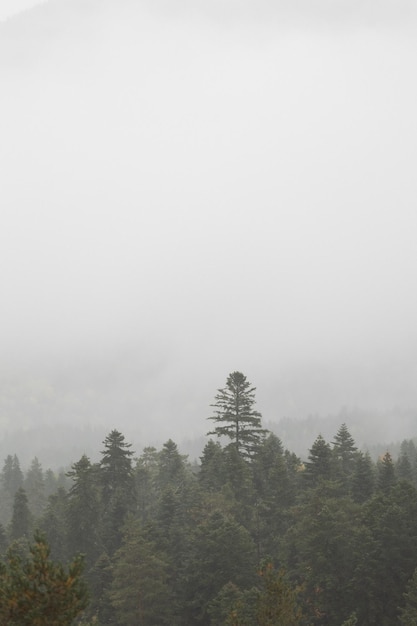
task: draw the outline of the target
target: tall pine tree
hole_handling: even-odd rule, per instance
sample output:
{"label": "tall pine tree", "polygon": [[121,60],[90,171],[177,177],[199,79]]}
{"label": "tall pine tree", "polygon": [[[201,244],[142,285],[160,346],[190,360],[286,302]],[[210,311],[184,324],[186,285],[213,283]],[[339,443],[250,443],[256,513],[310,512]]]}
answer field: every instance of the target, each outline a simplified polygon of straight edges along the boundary
{"label": "tall pine tree", "polygon": [[219,389],[215,399],[215,403],[211,405],[214,409],[214,415],[208,418],[216,424],[215,429],[207,434],[230,438],[239,453],[245,456],[252,456],[264,436],[266,431],[261,426],[261,414],[253,408],[255,403],[255,392],[256,388],[251,386],[245,375],[236,371],[227,376],[226,387]]}

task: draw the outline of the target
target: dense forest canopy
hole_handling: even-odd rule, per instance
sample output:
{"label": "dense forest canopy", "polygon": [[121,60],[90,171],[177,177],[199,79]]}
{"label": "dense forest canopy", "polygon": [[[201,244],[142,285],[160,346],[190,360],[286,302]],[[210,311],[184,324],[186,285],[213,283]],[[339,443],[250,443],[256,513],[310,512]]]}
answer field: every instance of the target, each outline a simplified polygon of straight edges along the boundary
{"label": "dense forest canopy", "polygon": [[[58,572],[62,581],[72,570],[80,585],[78,595],[68,596],[68,619],[56,624],[87,624],[123,626],[293,626],[374,626],[411,625],[417,618],[417,451],[413,440],[404,440],[396,459],[387,451],[376,461],[358,447],[346,423],[342,423],[329,441],[318,432],[304,460],[285,447],[279,437],[261,426],[261,415],[254,410],[255,390],[242,373],[233,372],[215,397],[214,424],[220,424],[216,440],[209,436],[199,461],[191,463],[171,439],[158,448],[148,446],[138,455],[120,431],[114,429],[104,438],[98,463],[83,454],[64,475],[44,469],[36,457],[24,473],[16,455],[7,455],[1,472],[0,547],[3,563],[0,575],[8,586],[0,586],[0,624],[6,625],[13,587],[24,588],[40,557],[49,559],[47,569]],[[257,439],[249,438],[250,450],[237,439],[236,422],[241,422],[247,436],[252,427]],[[245,411],[236,410],[237,402],[235,383],[239,383]],[[18,555],[18,578],[13,572],[14,555]],[[82,552],[83,572],[76,560]],[[89,588],[88,604],[83,585]]]}

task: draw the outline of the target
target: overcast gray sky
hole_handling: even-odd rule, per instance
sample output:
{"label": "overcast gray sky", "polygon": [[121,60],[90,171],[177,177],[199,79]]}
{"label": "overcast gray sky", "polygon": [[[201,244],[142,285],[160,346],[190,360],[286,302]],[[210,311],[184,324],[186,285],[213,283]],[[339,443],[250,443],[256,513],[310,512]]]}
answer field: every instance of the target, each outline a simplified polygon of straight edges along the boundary
{"label": "overcast gray sky", "polygon": [[[15,362],[88,363],[90,373],[101,362],[120,374],[133,359],[137,398],[145,398],[146,419],[185,421],[204,431],[209,402],[230,371],[242,370],[258,388],[260,407],[268,419],[277,419],[294,408],[294,414],[332,410],[355,404],[417,406],[415,385],[417,336],[416,155],[417,146],[416,13],[414,2],[240,1],[146,1],[52,0],[0,24],[0,230],[1,340],[4,368]],[[296,399],[284,383],[299,376]],[[12,3],[1,1],[0,19],[8,15]],[[316,393],[310,392],[319,371],[325,372]]]}

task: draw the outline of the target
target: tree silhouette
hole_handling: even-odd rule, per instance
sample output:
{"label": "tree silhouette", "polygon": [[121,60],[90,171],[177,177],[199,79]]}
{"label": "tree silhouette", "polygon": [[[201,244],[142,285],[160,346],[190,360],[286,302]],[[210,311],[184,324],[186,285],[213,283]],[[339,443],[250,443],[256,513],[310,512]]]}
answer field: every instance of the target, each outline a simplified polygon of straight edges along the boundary
{"label": "tree silhouette", "polygon": [[217,424],[213,430],[207,434],[231,439],[238,452],[244,456],[251,456],[261,442],[266,431],[261,426],[261,414],[253,408],[255,401],[255,393],[256,388],[251,386],[245,375],[236,371],[229,375],[226,382],[226,387],[219,389],[215,399],[215,403],[211,405],[214,409],[214,415],[208,418]]}

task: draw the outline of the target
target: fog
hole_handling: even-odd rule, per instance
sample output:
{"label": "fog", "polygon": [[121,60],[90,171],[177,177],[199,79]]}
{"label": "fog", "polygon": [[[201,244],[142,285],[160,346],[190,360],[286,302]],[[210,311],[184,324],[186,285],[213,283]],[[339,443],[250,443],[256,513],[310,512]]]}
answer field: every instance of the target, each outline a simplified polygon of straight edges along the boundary
{"label": "fog", "polygon": [[[266,421],[336,413],[347,407],[385,412],[417,408],[416,186],[417,107],[416,60],[416,10],[412,2],[357,2],[181,1],[51,0],[34,7],[13,5],[26,10],[11,17],[7,1],[0,8],[0,227],[1,348],[0,365],[3,394],[0,417],[5,432],[45,423],[111,427],[136,433],[144,446],[152,439],[197,437],[208,431],[209,404],[231,370],[242,370],[257,388],[258,407]],[[378,436],[396,436],[396,424],[380,424]]]}

